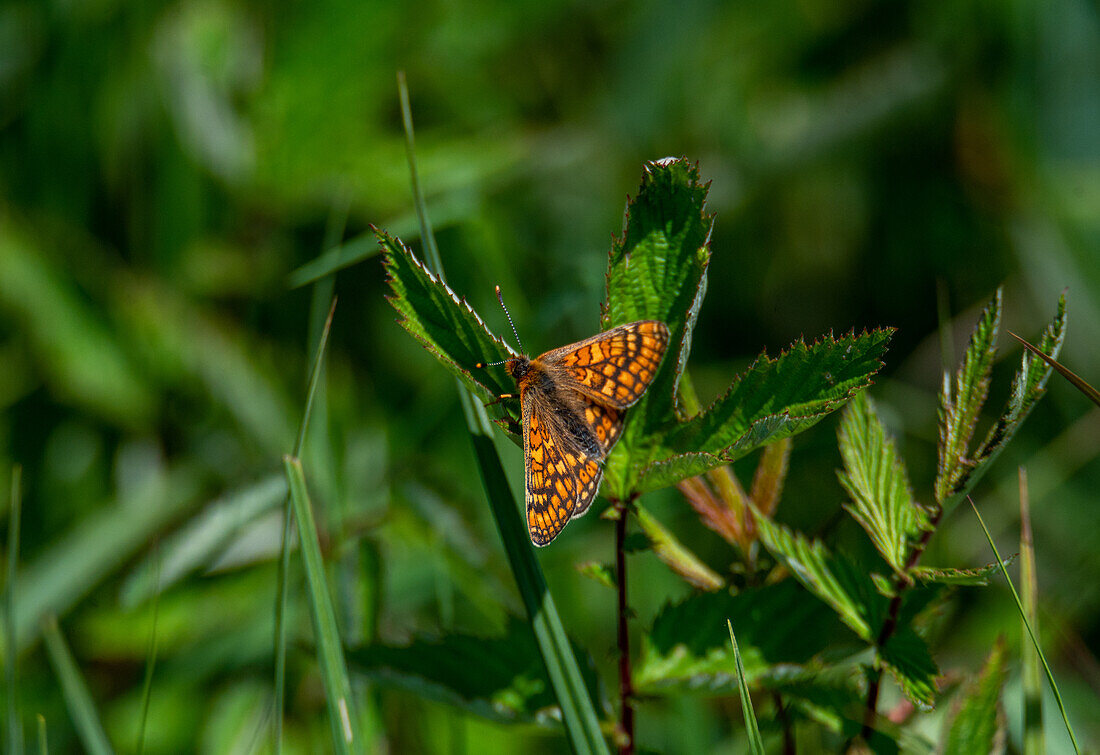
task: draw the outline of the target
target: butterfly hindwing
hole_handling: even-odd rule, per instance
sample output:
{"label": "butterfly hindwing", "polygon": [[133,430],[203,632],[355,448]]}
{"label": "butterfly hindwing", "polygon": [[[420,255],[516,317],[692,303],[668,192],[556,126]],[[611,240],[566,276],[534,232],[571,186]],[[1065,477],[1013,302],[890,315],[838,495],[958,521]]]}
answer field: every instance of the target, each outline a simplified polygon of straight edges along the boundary
{"label": "butterfly hindwing", "polygon": [[576,454],[567,450],[553,431],[554,422],[545,416],[546,404],[530,391],[521,391],[525,461],[525,499],[528,528],[533,542],[542,547],[555,538],[572,516],[577,506],[577,482],[575,469],[581,462]]}

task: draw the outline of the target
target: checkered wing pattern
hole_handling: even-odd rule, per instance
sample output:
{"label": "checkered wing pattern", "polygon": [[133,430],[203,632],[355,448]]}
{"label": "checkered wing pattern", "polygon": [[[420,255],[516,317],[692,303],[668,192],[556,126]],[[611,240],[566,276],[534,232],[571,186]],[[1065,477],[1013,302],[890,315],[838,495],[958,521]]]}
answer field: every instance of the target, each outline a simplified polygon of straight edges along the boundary
{"label": "checkered wing pattern", "polygon": [[590,460],[578,467],[577,476],[579,487],[576,506],[571,518],[577,518],[586,513],[597,493],[602,479],[602,470],[598,461]]}
{"label": "checkered wing pattern", "polygon": [[624,325],[581,342],[548,352],[530,362],[519,378],[525,461],[525,496],[528,526],[533,543],[544,547],[558,535],[570,519],[585,514],[597,494],[602,477],[601,464],[621,435],[625,409],[640,399],[653,378],[667,347],[670,332],[662,322],[641,321]]}
{"label": "checkered wing pattern", "polygon": [[526,400],[524,408],[525,496],[528,528],[533,542],[540,546],[546,545],[559,534],[576,510],[578,495],[578,468],[589,467],[579,455],[566,449],[560,437],[556,437],[552,423],[547,422],[537,398],[533,405]]}
{"label": "checkered wing pattern", "polygon": [[667,348],[669,337],[668,327],[660,321],[639,321],[620,326],[578,343],[557,349],[540,356],[538,360],[560,368],[562,373],[568,376],[568,384],[561,386],[575,390],[595,402],[620,409],[628,407],[639,400],[652,380]]}

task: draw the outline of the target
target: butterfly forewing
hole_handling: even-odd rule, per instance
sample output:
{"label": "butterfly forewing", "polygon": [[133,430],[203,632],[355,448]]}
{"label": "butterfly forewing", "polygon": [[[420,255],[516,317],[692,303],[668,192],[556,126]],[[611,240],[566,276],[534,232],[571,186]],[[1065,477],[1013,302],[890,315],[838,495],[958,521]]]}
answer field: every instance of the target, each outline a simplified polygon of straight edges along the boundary
{"label": "butterfly forewing", "polygon": [[656,321],[640,321],[623,325],[580,342],[548,352],[538,358],[549,365],[560,366],[568,377],[567,386],[600,403],[619,408],[626,408],[639,400],[654,377],[668,343],[669,333],[666,324]]}

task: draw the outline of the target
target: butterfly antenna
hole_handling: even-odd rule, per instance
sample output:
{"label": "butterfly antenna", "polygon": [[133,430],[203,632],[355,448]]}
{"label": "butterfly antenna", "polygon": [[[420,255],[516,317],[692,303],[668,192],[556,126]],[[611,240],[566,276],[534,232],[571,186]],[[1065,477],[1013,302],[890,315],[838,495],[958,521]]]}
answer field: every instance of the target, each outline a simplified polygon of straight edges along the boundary
{"label": "butterfly antenna", "polygon": [[[509,312],[503,301],[499,284],[496,288],[497,298],[505,312],[521,352],[523,352],[523,348],[513,321]],[[513,361],[512,358],[491,363],[485,363],[479,362],[475,364],[475,368],[479,369],[504,364]]]}
{"label": "butterfly antenna", "polygon": [[513,331],[516,341],[519,346],[521,352],[525,353],[522,343],[518,335],[518,332],[511,317],[510,313],[503,301],[501,290],[499,285],[497,285],[495,290],[499,302],[505,312],[507,318]]}

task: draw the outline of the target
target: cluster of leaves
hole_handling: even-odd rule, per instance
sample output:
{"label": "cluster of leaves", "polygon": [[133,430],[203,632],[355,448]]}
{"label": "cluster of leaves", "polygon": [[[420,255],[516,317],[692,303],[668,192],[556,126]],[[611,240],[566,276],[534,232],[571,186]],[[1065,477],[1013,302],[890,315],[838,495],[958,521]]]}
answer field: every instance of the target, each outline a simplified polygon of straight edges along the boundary
{"label": "cluster of leaves", "polygon": [[[700,591],[660,612],[646,632],[635,670],[634,691],[643,695],[734,694],[739,683],[724,623],[730,619],[740,639],[745,679],[753,690],[772,692],[784,711],[817,722],[841,736],[854,737],[862,728],[861,710],[885,668],[919,710],[936,703],[938,668],[920,629],[929,612],[953,586],[985,584],[997,564],[978,569],[928,568],[918,562],[938,523],[967,495],[1042,395],[1050,370],[1039,358],[1026,352],[1006,408],[979,444],[972,441],[988,391],[1002,304],[1000,291],[983,312],[957,374],[943,383],[939,467],[932,504],[917,503],[905,465],[866,393],[892,333],[889,328],[796,344],[774,359],[762,354],[710,407],[700,407],[686,372],[692,332],[705,293],[712,217],[705,210],[706,189],[694,166],[680,159],[646,164],[639,195],[629,203],[626,228],[611,250],[602,328],[640,319],[662,319],[672,332],[670,349],[646,396],[630,411],[621,441],[608,460],[603,496],[630,504],[651,551]],[[478,363],[508,359],[515,352],[487,330],[483,319],[436,277],[399,240],[379,232],[399,322],[468,388],[485,401],[514,388],[503,367],[475,368]],[[789,438],[847,403],[838,436],[844,467],[838,477],[850,500],[845,509],[866,532],[882,560],[871,565],[789,529],[772,519],[789,461]],[[405,648],[372,648],[353,656],[368,672],[499,718],[541,721],[546,700],[531,692],[531,666],[525,662],[500,677],[499,687],[475,690],[442,660],[468,637]],[[640,493],[677,484],[704,524],[727,540],[744,582],[736,591],[635,500]],[[995,712],[1004,650],[995,651],[979,689],[963,709]],[[741,487],[728,464],[760,447],[765,449],[750,491]],[[1038,347],[1047,355],[1057,355],[1065,330],[1064,301]],[[893,750],[907,735],[900,727],[876,720],[871,743]],[[581,571],[614,586],[611,568],[589,563]],[[497,410],[501,427],[515,427],[515,408],[505,404]],[[763,544],[771,558],[762,558],[757,544]]]}

